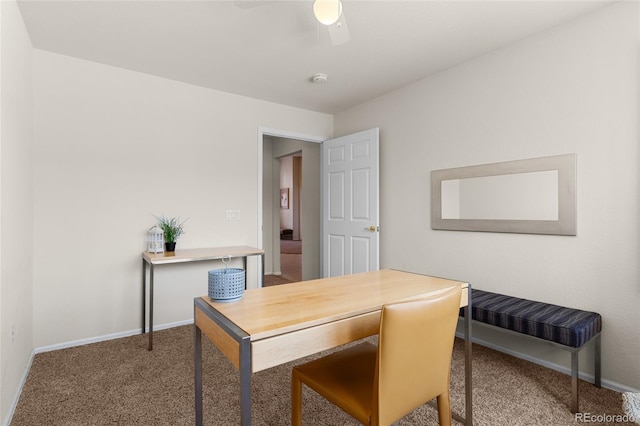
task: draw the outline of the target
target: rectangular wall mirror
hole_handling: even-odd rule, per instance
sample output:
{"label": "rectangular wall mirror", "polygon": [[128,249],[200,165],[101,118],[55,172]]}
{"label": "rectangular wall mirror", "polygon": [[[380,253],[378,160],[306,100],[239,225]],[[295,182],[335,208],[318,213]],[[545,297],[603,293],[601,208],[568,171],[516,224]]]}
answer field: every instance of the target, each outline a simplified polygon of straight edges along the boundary
{"label": "rectangular wall mirror", "polygon": [[512,161],[431,171],[431,229],[471,231],[525,233],[567,235],[576,235],[577,198],[576,193],[576,154],[568,154],[556,156]]}

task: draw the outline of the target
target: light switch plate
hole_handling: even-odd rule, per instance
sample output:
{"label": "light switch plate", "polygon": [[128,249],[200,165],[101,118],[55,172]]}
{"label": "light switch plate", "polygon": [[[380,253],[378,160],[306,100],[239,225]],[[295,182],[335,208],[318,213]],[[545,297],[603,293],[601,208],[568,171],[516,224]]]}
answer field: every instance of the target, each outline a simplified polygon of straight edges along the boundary
{"label": "light switch plate", "polygon": [[236,221],[240,220],[240,211],[238,210],[226,210],[225,219],[225,220],[230,221]]}

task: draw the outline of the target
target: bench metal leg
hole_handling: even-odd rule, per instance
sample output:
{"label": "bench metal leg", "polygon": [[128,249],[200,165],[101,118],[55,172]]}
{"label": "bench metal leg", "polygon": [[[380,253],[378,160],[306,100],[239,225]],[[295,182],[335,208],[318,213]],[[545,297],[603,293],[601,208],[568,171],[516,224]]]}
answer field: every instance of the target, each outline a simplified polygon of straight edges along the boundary
{"label": "bench metal leg", "polygon": [[[579,382],[578,384],[579,368],[578,358],[580,350],[585,346],[580,347],[582,348],[571,348],[571,386],[572,390],[571,413],[577,413],[579,409]],[[594,360],[594,385],[599,388],[601,387],[601,333],[599,332],[591,339],[593,340]]]}
{"label": "bench metal leg", "polygon": [[579,370],[578,365],[578,357],[579,353],[578,349],[571,349],[571,389],[572,397],[570,409],[573,414],[578,412],[579,391],[578,380],[578,374]]}
{"label": "bench metal leg", "polygon": [[601,387],[601,335],[599,332],[594,338],[594,342],[595,364],[595,376],[594,385],[599,388]]}

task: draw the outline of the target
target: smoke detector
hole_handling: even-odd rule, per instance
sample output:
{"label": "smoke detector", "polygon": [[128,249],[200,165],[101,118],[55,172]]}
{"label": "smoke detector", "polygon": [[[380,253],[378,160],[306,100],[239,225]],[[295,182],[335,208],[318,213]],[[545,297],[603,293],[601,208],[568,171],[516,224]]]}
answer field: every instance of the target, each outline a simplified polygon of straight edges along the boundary
{"label": "smoke detector", "polygon": [[327,74],[323,73],[317,73],[312,76],[312,82],[315,83],[325,83],[328,81],[328,77]]}

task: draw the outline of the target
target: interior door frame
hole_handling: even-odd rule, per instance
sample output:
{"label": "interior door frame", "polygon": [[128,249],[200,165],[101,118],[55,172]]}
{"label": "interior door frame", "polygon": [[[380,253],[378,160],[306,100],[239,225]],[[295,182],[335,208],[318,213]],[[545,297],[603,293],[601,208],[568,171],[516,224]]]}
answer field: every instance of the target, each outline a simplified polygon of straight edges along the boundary
{"label": "interior door frame", "polygon": [[[289,131],[258,126],[257,143],[258,161],[257,168],[258,172],[257,181],[258,210],[257,219],[257,247],[263,250],[263,176],[264,170],[263,168],[264,154],[263,150],[264,136],[268,136],[292,139],[321,144],[330,137],[303,134]],[[257,271],[262,271],[261,265],[258,265]],[[257,283],[261,283],[262,279],[258,276]],[[321,248],[321,258],[322,256],[322,246]],[[320,261],[322,265],[322,257]],[[322,185],[322,181],[319,183]]]}

